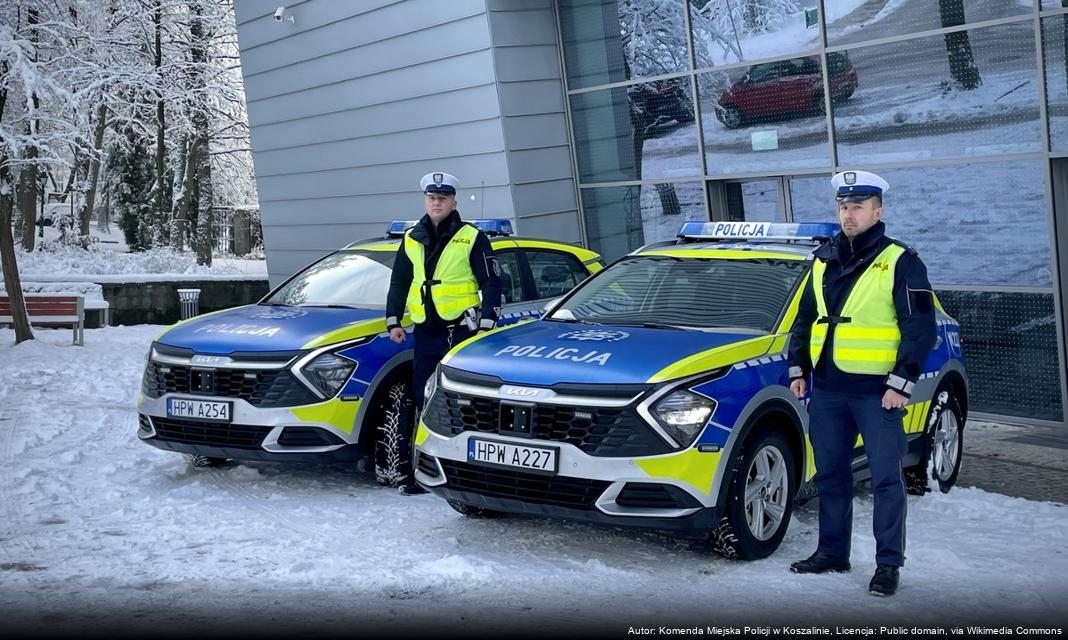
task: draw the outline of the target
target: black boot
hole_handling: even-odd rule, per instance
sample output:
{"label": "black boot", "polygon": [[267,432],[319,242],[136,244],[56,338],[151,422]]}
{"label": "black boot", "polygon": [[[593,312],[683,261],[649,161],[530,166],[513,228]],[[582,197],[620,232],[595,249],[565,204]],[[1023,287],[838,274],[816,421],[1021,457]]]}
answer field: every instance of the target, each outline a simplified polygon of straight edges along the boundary
{"label": "black boot", "polygon": [[848,558],[841,558],[830,556],[818,550],[807,559],[795,562],[790,567],[791,571],[795,573],[806,574],[819,574],[831,572],[838,573],[850,571],[850,564]]}
{"label": "black boot", "polygon": [[897,590],[899,582],[899,567],[891,565],[879,564],[869,585],[869,593],[878,596],[886,596],[893,595]]}
{"label": "black boot", "polygon": [[429,493],[419,485],[413,481],[399,485],[398,492],[403,495],[417,495]]}

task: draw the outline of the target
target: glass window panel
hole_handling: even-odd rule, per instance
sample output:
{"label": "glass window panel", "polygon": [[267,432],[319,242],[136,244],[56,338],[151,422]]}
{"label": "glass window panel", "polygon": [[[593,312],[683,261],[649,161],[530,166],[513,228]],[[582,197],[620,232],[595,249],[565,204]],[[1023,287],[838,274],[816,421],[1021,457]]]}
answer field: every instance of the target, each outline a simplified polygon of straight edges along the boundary
{"label": "glass window panel", "polygon": [[689,69],[689,61],[683,0],[560,0],[559,9],[568,86],[572,89],[624,81],[629,79],[668,74]]}
{"label": "glass window panel", "polygon": [[834,198],[834,192],[830,184],[830,176],[824,177],[795,177],[789,178],[788,187],[793,221],[802,222],[836,221],[836,204]]}
{"label": "glass window panel", "polygon": [[[883,221],[887,224],[887,234],[915,247],[926,263],[932,284],[1031,287],[1052,287],[1050,243],[1043,166],[1041,159],[1009,162],[989,162],[960,165],[878,170],[892,187],[885,197]],[[827,204],[826,214],[794,210],[795,221],[834,220],[835,205],[829,179],[792,181],[791,190],[815,205],[821,197]]]}
{"label": "glass window panel", "polygon": [[1042,10],[1049,10],[1063,8],[1068,8],[1068,0],[1042,0],[1041,5]]}
{"label": "glass window panel", "polygon": [[527,249],[526,253],[532,274],[538,298],[541,299],[559,296],[569,291],[587,277],[588,273],[579,260],[572,255],[556,251],[542,251]]}
{"label": "glass window panel", "polygon": [[819,46],[818,3],[813,0],[690,0],[691,24],[697,68],[704,68],[743,61],[774,57],[814,49]]}
{"label": "glass window panel", "polygon": [[1068,149],[1068,14],[1042,19],[1045,76],[1049,125],[1050,145],[1052,151],[1063,151]]}
{"label": "glass window panel", "polygon": [[572,116],[580,178],[582,183],[639,180],[701,175],[689,81],[685,79],[670,79],[571,95]]}
{"label": "glass window panel", "polygon": [[1038,152],[1041,148],[1037,82],[1032,22],[1023,22],[955,33],[954,55],[947,53],[946,37],[935,36],[851,50],[847,55],[857,75],[856,93],[832,107],[840,164],[902,161],[948,157]]}
{"label": "glass window panel", "polygon": [[825,0],[828,43],[832,46],[847,44],[997,19],[1030,14],[1033,9],[1033,0],[891,0],[885,2],[866,2],[862,0]]}
{"label": "glass window panel", "polygon": [[776,179],[768,180],[751,180],[736,182],[729,182],[724,185],[727,202],[727,219],[741,221],[776,222],[785,221],[785,214],[782,204],[781,197],[780,180]]}
{"label": "glass window panel", "polygon": [[[763,63],[727,71],[715,71],[699,75],[700,104],[708,175],[717,175],[797,169],[831,164],[823,95],[823,75],[819,55]],[[848,64],[848,56],[842,52],[831,56],[838,64],[832,87],[835,99],[849,99],[856,86],[856,73]]]}
{"label": "glass window panel", "polygon": [[501,271],[500,277],[503,295],[506,303],[520,302],[524,300],[521,272],[519,268],[517,250],[505,250],[496,252]]}
{"label": "glass window panel", "polygon": [[685,221],[707,221],[702,184],[698,182],[616,187],[584,188],[582,192],[583,210],[589,247],[602,255],[605,261],[611,261],[647,243],[675,238]]}

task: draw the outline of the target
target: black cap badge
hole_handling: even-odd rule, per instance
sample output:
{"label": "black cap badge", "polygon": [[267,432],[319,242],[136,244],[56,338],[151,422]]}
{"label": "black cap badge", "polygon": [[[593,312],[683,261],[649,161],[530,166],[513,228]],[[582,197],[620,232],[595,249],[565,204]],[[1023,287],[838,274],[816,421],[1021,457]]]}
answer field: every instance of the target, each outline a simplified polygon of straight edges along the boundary
{"label": "black cap badge", "polygon": [[[439,184],[443,183],[444,182],[444,178],[442,173],[434,173],[433,175],[433,179],[434,183]],[[854,175],[854,179],[855,181],[855,177]]]}
{"label": "black cap badge", "polygon": [[844,180],[847,185],[855,185],[857,180],[856,173],[854,172],[846,172],[844,175]]}

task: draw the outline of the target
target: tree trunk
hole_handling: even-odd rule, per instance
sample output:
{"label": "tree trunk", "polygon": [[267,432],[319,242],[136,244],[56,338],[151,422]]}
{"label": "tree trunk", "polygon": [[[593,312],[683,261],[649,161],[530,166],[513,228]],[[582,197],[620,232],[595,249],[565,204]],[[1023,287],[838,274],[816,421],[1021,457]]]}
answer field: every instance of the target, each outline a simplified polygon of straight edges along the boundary
{"label": "tree trunk", "polygon": [[[967,30],[944,34],[951,76],[958,87],[965,90],[977,89],[982,83],[980,71],[976,65],[970,45],[969,36]],[[965,24],[964,0],[939,0],[939,9],[943,29]]]}
{"label": "tree trunk", "polygon": [[100,163],[100,155],[102,151],[104,134],[106,128],[107,108],[106,104],[102,103],[97,107],[94,129],[94,153],[90,161],[88,180],[88,186],[80,216],[80,235],[87,236],[90,232],[90,219],[93,211],[98,184]]}
{"label": "tree trunk", "polygon": [[38,165],[34,162],[38,156],[38,151],[36,147],[30,145],[25,151],[23,168],[19,173],[17,192],[17,208],[19,213],[21,236],[20,242],[23,249],[28,252],[34,250],[36,222]]}
{"label": "tree trunk", "polygon": [[194,175],[197,159],[198,144],[193,143],[184,145],[185,149],[183,161],[179,163],[181,191],[180,196],[174,207],[173,224],[171,231],[171,244],[174,249],[180,251],[184,248],[184,239],[188,218],[188,209],[191,193],[195,179]]}
{"label": "tree trunk", "polygon": [[21,289],[21,281],[19,276],[12,232],[12,225],[14,180],[10,174],[7,156],[0,159],[0,265],[3,269],[4,281],[11,308],[16,344],[33,338],[23,295]]}
{"label": "tree trunk", "polygon": [[206,152],[207,142],[207,137],[197,137],[201,145],[201,150],[198,154],[197,175],[198,197],[197,228],[197,264],[211,266],[214,234],[214,211],[212,205],[213,198],[210,165],[210,155]]}
{"label": "tree trunk", "polygon": [[[166,242],[167,224],[169,209],[165,204],[164,196],[165,192],[165,159],[166,155],[165,138],[165,112],[163,99],[158,99],[156,107],[157,127],[156,150],[156,178],[154,208],[155,212],[155,227],[152,234],[153,238],[162,240],[161,244]],[[155,46],[155,67],[158,75],[162,66],[161,25],[161,1],[157,0],[153,14]]]}

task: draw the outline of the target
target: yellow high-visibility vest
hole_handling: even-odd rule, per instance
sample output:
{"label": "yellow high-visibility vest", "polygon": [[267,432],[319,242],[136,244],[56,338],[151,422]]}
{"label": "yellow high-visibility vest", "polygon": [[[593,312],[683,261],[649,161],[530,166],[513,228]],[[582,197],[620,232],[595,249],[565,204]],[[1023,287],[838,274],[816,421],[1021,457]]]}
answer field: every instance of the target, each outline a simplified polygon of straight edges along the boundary
{"label": "yellow high-visibility vest", "polygon": [[423,244],[411,238],[411,228],[406,232],[404,238],[404,248],[413,268],[413,278],[408,292],[406,304],[413,322],[422,324],[426,319],[426,311],[421,290],[428,288],[438,314],[442,319],[451,320],[459,318],[466,310],[479,304],[477,280],[470,266],[470,254],[479,231],[475,226],[464,223],[442,251],[434,271],[433,278],[428,280],[425,270],[425,248]]}
{"label": "yellow high-visibility vest", "polygon": [[[894,275],[897,262],[906,249],[895,243],[885,248],[859,278],[850,292],[836,322],[832,353],[833,361],[840,371],[859,374],[888,374],[895,365],[901,338],[893,296]],[[831,322],[823,292],[824,274],[827,267],[823,261],[815,260],[812,284],[819,317],[812,327],[810,341],[810,353],[813,366],[818,362],[826,340]]]}

